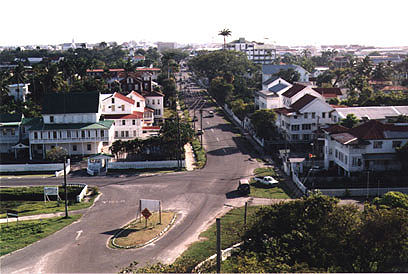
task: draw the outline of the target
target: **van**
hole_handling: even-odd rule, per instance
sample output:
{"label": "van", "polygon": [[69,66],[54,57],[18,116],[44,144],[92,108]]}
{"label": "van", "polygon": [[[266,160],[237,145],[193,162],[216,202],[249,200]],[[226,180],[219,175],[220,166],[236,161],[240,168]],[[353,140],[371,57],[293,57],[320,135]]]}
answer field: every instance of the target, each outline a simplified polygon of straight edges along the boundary
{"label": "van", "polygon": [[238,187],[237,189],[239,193],[244,194],[249,194],[250,192],[250,187],[249,183],[247,179],[241,179],[240,178]]}

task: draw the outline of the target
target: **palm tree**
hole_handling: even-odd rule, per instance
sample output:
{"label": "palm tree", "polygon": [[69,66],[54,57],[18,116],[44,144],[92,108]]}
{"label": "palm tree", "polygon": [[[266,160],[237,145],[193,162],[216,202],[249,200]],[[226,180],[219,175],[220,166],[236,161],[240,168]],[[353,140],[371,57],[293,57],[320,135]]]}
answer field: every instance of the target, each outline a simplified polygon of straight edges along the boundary
{"label": "palm tree", "polygon": [[224,29],[222,30],[217,34],[223,36],[224,38],[224,51],[226,47],[226,38],[227,36],[231,36],[231,31],[228,29]]}

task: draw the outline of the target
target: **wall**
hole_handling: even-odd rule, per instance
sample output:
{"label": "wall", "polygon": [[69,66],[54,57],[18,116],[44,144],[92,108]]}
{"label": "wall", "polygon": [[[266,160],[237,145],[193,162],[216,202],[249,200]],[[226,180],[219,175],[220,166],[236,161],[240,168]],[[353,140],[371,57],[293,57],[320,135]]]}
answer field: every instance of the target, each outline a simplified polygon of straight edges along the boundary
{"label": "wall", "polygon": [[[0,172],[20,172],[41,171],[58,171],[63,170],[63,163],[54,163],[52,164],[16,164],[6,165],[4,164],[0,165]],[[70,165],[68,161],[67,167],[67,171],[70,170]]]}
{"label": "wall", "polygon": [[[67,123],[95,123],[99,121],[100,115],[99,113],[71,113],[67,114],[43,114],[43,119],[45,124],[50,124]],[[50,121],[50,116],[54,116],[54,122],[52,123]]]}
{"label": "wall", "polygon": [[[167,161],[152,161],[130,162],[108,162],[107,165],[107,169],[145,169],[166,168],[174,168],[178,167],[178,161],[176,160],[171,160]],[[186,161],[182,160],[182,167],[185,167],[185,162]]]}
{"label": "wall", "polygon": [[[408,194],[408,188],[372,188],[368,189],[368,196],[380,196],[390,191],[396,191]],[[319,189],[320,192],[325,195],[332,196],[341,197],[345,196],[346,189]],[[347,190],[348,194],[348,196],[367,196],[367,189],[365,188],[362,188],[358,189],[349,189]]]}

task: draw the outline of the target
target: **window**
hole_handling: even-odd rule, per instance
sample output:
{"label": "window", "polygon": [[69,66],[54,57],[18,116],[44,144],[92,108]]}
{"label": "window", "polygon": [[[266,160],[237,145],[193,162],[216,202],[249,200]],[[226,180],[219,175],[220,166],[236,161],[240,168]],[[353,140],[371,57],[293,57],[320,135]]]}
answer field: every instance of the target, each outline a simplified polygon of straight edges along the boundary
{"label": "window", "polygon": [[122,125],[126,125],[126,120],[122,120]]}
{"label": "window", "polygon": [[158,99],[157,102],[158,105],[160,105],[160,99]]}
{"label": "window", "polygon": [[54,123],[54,116],[50,116],[50,123]]}
{"label": "window", "polygon": [[132,121],[132,125],[133,125],[137,124],[135,122],[137,121],[133,120]]}
{"label": "window", "polygon": [[155,100],[153,98],[152,100],[152,104],[154,105],[155,104]]}
{"label": "window", "polygon": [[393,149],[394,148],[401,147],[402,141],[393,141],[392,144]]}
{"label": "window", "polygon": [[118,131],[115,131],[115,138],[118,138]]}
{"label": "window", "polygon": [[81,137],[84,138],[85,138],[85,131],[81,131]]}
{"label": "window", "polygon": [[38,133],[36,132],[34,132],[34,139],[38,139]]}
{"label": "window", "polygon": [[315,119],[315,112],[312,112],[312,119]]}
{"label": "window", "polygon": [[77,145],[73,145],[73,151],[77,151]]}
{"label": "window", "polygon": [[300,127],[300,125],[292,125],[291,128],[292,131],[299,131]]}
{"label": "window", "polygon": [[302,130],[311,130],[311,124],[302,124]]}
{"label": "window", "polygon": [[101,130],[101,137],[104,137],[104,130]]}
{"label": "window", "polygon": [[133,137],[136,137],[137,136],[136,131],[135,129],[133,132]]}
{"label": "window", "polygon": [[111,100],[112,105],[113,104],[115,103],[115,99],[113,97]]}
{"label": "window", "polygon": [[383,142],[381,141],[374,141],[373,146],[374,149],[381,149],[382,147]]}
{"label": "window", "polygon": [[124,135],[124,131],[121,131],[121,136],[123,139]]}
{"label": "window", "polygon": [[330,112],[328,114],[328,118],[331,118],[332,116]]}
{"label": "window", "polygon": [[140,102],[137,102],[136,106],[137,104],[137,107],[140,107]]}
{"label": "window", "polygon": [[129,137],[129,131],[125,131],[125,137]]}
{"label": "window", "polygon": [[112,111],[115,111],[115,105],[112,105],[111,107]]}
{"label": "window", "polygon": [[326,118],[326,113],[324,112],[322,112],[322,118]]}
{"label": "window", "polygon": [[125,112],[125,105],[123,105],[121,107],[123,112],[124,110]]}
{"label": "window", "polygon": [[307,119],[308,117],[308,113],[304,113],[304,118]]}
{"label": "window", "polygon": [[348,164],[348,156],[346,155],[345,154],[344,159],[345,164]]}
{"label": "window", "polygon": [[329,148],[329,155],[332,155],[333,153],[332,148]]}
{"label": "window", "polygon": [[335,153],[335,158],[338,158],[338,150],[336,148]]}
{"label": "window", "polygon": [[352,166],[361,166],[361,159],[357,157],[352,157]]}
{"label": "window", "polygon": [[303,136],[303,140],[309,140],[310,139],[310,135],[308,134],[304,134]]}
{"label": "window", "polygon": [[87,144],[87,150],[90,151],[91,149],[91,144]]}
{"label": "window", "polygon": [[87,137],[90,138],[90,130],[88,130],[87,133]]}
{"label": "window", "polygon": [[55,131],[53,131],[53,139],[57,139],[57,132]]}
{"label": "window", "polygon": [[292,140],[299,140],[299,135],[297,134],[293,134],[292,136]]}
{"label": "window", "polygon": [[68,130],[67,133],[67,138],[71,138],[71,131]]}
{"label": "window", "polygon": [[294,119],[297,119],[298,118],[297,115],[294,115]]}

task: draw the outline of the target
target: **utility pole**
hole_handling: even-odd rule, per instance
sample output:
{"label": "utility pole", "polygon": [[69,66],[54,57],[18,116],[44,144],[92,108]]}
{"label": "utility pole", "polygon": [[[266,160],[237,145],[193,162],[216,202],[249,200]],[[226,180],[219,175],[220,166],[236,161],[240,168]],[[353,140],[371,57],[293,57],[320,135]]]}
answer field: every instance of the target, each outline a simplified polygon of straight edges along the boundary
{"label": "utility pole", "polygon": [[67,202],[68,198],[67,189],[66,172],[66,156],[65,155],[63,161],[64,161],[63,165],[64,171],[64,182],[65,198],[65,218],[68,218],[68,203],[67,205],[68,201]]}
{"label": "utility pole", "polygon": [[200,121],[201,133],[200,137],[201,149],[203,146],[203,129],[202,116],[202,112],[203,112],[202,108],[199,109],[200,113]]}
{"label": "utility pole", "polygon": [[181,169],[182,164],[181,163],[181,147],[180,132],[180,128],[179,115],[177,111],[177,127],[178,135],[177,139],[178,147],[177,152],[178,156],[177,154],[177,160],[178,158],[177,163],[178,169]]}

